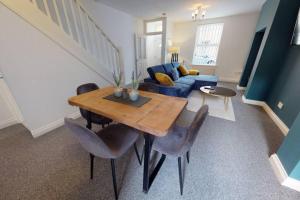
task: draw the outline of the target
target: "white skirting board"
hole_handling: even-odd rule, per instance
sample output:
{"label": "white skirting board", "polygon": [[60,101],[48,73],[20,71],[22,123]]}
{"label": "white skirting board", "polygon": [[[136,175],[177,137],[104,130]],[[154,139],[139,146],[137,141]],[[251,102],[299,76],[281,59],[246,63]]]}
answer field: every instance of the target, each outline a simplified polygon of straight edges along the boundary
{"label": "white skirting board", "polygon": [[240,80],[236,78],[226,77],[219,77],[219,81],[223,82],[234,83],[238,83],[239,81]]}
{"label": "white skirting board", "polygon": [[278,154],[273,154],[269,159],[269,160],[274,171],[281,185],[288,187],[299,192],[300,192],[300,181],[293,178],[289,177],[280,160],[277,155]]}
{"label": "white skirting board", "polygon": [[239,85],[237,85],[236,89],[237,87],[237,90],[241,91],[245,91],[247,87],[243,87]]}
{"label": "white skirting board", "polygon": [[263,107],[263,108],[270,117],[279,128],[286,137],[287,133],[288,135],[289,129],[286,125],[273,111],[268,105],[267,103],[263,101],[259,101],[246,99],[247,98],[243,95],[242,99],[244,103],[252,105],[255,105]]}
{"label": "white skirting board", "polygon": [[14,118],[10,118],[10,119],[0,122],[0,129],[2,129],[21,122],[18,121],[20,120],[18,120]]}
{"label": "white skirting board", "polygon": [[[59,127],[64,125],[64,118],[60,118],[62,119],[59,119],[46,125],[36,129],[30,131],[33,137],[36,138],[45,134]],[[67,117],[75,119],[80,117],[80,113],[79,111],[68,115],[67,116]]]}

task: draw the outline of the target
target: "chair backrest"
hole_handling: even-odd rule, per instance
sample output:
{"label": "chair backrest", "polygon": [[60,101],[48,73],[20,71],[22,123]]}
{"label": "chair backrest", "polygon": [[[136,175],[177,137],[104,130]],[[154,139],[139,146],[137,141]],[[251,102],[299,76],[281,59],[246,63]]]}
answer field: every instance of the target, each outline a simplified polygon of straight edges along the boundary
{"label": "chair backrest", "polygon": [[[88,83],[86,84],[80,85],[77,89],[77,95],[83,94],[89,92],[99,89],[98,85],[94,83]],[[87,119],[88,113],[86,110],[82,109],[80,109],[80,112],[83,118]]]}
{"label": "chair backrest", "polygon": [[139,88],[137,89],[144,91],[155,93],[159,93],[159,92],[158,88],[151,83],[140,83]]}
{"label": "chair backrest", "polygon": [[200,129],[208,114],[209,107],[207,106],[209,105],[203,105],[196,114],[193,120],[193,121],[188,129],[188,137],[187,139],[191,146],[193,144],[198,134],[199,130]]}
{"label": "chair backrest", "polygon": [[77,138],[79,142],[85,150],[94,155],[99,157],[106,158],[110,158],[112,157],[112,153],[108,146],[103,142],[101,138],[96,135],[95,133],[79,124],[73,119],[65,118],[65,124]]}

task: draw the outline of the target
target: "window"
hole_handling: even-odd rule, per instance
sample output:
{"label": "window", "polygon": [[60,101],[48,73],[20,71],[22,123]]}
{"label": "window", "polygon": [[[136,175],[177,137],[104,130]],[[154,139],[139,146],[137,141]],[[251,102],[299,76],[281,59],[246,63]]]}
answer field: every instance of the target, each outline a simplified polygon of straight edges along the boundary
{"label": "window", "polygon": [[193,57],[193,65],[208,65],[215,66],[217,62],[217,59],[219,47],[222,35],[223,29],[223,23],[218,23],[220,24],[212,24],[200,25],[197,30],[196,40],[195,45]]}
{"label": "window", "polygon": [[161,33],[163,29],[163,24],[162,20],[157,20],[159,21],[146,22],[146,33]]}

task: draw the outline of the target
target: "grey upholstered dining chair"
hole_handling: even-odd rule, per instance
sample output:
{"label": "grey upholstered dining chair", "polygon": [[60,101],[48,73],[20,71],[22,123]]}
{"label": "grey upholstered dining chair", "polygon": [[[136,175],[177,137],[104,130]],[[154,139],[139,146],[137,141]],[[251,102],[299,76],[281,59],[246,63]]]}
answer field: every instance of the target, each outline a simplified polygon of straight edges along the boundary
{"label": "grey upholstered dining chair", "polygon": [[[92,128],[92,123],[97,124],[103,125],[102,126],[103,129],[105,125],[109,125],[112,121],[112,120],[97,114],[90,112],[92,113],[90,113],[86,110],[80,108],[80,112],[83,118],[87,120],[87,124],[86,127],[90,129]],[[88,83],[86,84],[80,85],[77,89],[77,95],[83,94],[89,92],[99,89],[99,87],[94,83]],[[88,120],[88,115],[90,114],[90,123]]]}
{"label": "grey upholstered dining chair", "polygon": [[183,193],[183,174],[181,165],[182,161],[181,162],[182,157],[186,154],[188,163],[189,163],[189,153],[192,146],[198,134],[199,130],[202,125],[208,114],[208,106],[204,104],[196,114],[192,122],[189,127],[183,127],[176,124],[174,126],[171,130],[167,136],[159,138],[155,138],[153,144],[153,150],[161,153],[163,161],[166,157],[166,155],[173,156],[178,158],[178,166],[180,186],[180,190],[181,196]]}
{"label": "grey upholstered dining chair", "polygon": [[114,189],[115,199],[118,199],[118,195],[116,178],[115,167],[115,159],[119,158],[128,151],[130,147],[134,146],[135,152],[141,166],[141,160],[140,160],[136,145],[136,140],[137,142],[139,136],[139,132],[125,125],[117,124],[111,125],[95,133],[79,124],[73,119],[65,118],[65,124],[71,131],[75,135],[79,142],[85,150],[89,152],[90,156],[90,179],[93,179],[93,174],[94,156],[112,160],[111,161],[111,165],[113,184]]}

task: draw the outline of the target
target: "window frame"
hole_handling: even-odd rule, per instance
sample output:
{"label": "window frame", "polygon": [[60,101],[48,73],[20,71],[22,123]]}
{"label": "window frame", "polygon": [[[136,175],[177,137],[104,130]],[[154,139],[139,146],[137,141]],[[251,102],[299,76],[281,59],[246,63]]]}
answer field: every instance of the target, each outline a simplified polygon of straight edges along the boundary
{"label": "window frame", "polygon": [[[192,60],[192,64],[196,66],[201,66],[216,67],[218,64],[219,53],[220,47],[222,41],[224,30],[225,23],[221,22],[217,22],[215,23],[208,23],[198,24],[197,27],[195,39],[195,43],[193,53]],[[201,26],[214,25],[218,25],[216,24],[221,24],[222,26],[222,30],[219,42],[220,43],[214,45],[217,45],[217,50],[215,62],[214,64],[202,64],[194,63],[195,52],[198,45],[199,38],[199,34],[200,28]],[[208,45],[201,45],[204,46],[210,46]]]}
{"label": "window frame", "polygon": [[[164,27],[165,21],[166,19],[162,17],[161,18],[157,18],[149,20],[144,20],[144,34],[147,35],[159,35],[164,33]],[[154,32],[147,32],[147,24],[150,23],[155,22],[159,22],[161,21],[162,23],[162,31]]]}

